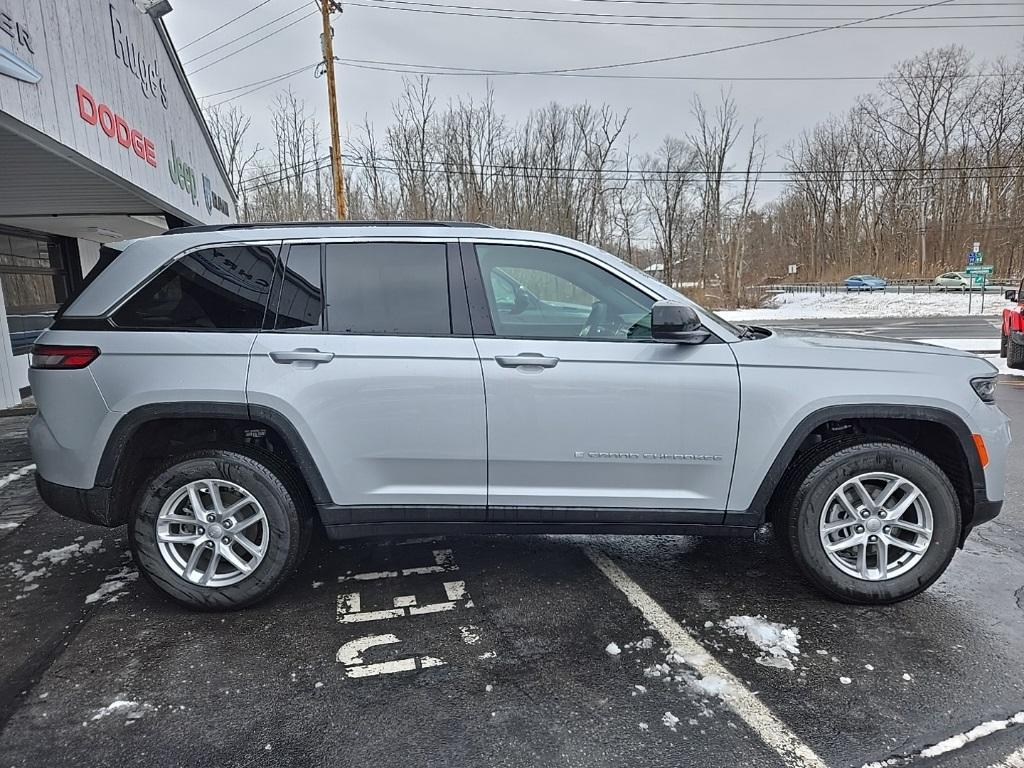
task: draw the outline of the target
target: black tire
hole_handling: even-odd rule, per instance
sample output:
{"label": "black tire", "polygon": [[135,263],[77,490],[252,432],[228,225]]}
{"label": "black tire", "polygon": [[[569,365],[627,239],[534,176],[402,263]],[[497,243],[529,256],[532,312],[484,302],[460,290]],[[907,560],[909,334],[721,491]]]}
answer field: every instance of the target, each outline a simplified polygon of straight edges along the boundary
{"label": "black tire", "polygon": [[1024,344],[1018,341],[1019,336],[1015,337],[1015,333],[1011,332],[1007,340],[1007,349],[1006,358],[1008,367],[1014,369],[1020,369],[1024,368]]}
{"label": "black tire", "polygon": [[[946,569],[956,549],[961,529],[961,513],[959,501],[950,480],[937,465],[921,453],[901,443],[857,438],[825,444],[807,454],[793,470],[783,494],[782,503],[775,515],[776,538],[807,580],[830,597],[848,603],[882,605],[908,599],[928,588]],[[867,472],[889,472],[910,480],[922,491],[931,508],[934,528],[930,544],[920,561],[905,573],[885,581],[867,581],[849,575],[833,564],[826,554],[819,535],[820,516],[832,492],[848,479]]]}
{"label": "black tire", "polygon": [[[271,456],[247,452],[243,449],[223,449],[209,448],[178,456],[161,466],[141,486],[129,519],[129,543],[135,561],[146,580],[178,603],[197,610],[234,610],[252,605],[268,597],[291,576],[307,550],[313,528],[311,506],[297,478]],[[216,587],[201,586],[186,580],[169,567],[159,549],[156,538],[156,522],[162,506],[169,496],[189,483],[201,479],[221,479],[237,484],[254,496],[266,515],[269,533],[266,554],[252,572],[237,583]]]}
{"label": "black tire", "polygon": [[1007,355],[1008,340],[1005,334],[1001,334],[1000,346],[999,351],[999,356],[1006,359]]}

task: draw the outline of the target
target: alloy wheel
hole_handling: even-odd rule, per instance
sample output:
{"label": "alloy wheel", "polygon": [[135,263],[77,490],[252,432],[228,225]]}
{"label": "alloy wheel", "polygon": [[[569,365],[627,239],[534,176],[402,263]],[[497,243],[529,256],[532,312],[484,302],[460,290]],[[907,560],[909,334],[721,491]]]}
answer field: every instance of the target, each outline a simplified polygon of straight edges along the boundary
{"label": "alloy wheel", "polygon": [[846,574],[865,581],[885,581],[907,573],[921,561],[931,544],[934,528],[932,510],[927,498],[916,484],[901,475],[885,472],[869,472],[846,480],[832,493],[822,509],[819,521],[819,539],[830,562]]}
{"label": "alloy wheel", "polygon": [[220,479],[201,479],[186,484],[171,494],[162,506],[156,521],[156,540],[164,561],[178,576],[197,586],[222,587],[238,583],[252,574],[263,560],[268,548],[270,529],[266,513],[256,498],[241,485]]}

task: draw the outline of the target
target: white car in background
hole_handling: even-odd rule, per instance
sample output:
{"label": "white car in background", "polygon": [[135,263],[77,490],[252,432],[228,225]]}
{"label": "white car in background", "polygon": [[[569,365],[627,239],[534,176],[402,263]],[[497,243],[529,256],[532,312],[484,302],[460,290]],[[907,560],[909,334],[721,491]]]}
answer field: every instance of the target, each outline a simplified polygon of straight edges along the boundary
{"label": "white car in background", "polygon": [[948,272],[937,276],[934,280],[934,284],[943,290],[966,290],[972,287],[972,279],[969,274],[961,272]]}

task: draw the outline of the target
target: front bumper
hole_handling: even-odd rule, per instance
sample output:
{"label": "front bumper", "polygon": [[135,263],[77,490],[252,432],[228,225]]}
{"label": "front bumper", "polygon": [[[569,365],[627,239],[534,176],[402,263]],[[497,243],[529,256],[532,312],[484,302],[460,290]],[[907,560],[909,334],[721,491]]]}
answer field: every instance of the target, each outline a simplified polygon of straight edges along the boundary
{"label": "front bumper", "polygon": [[82,489],[58,484],[44,479],[37,471],[35,476],[38,493],[44,502],[59,514],[76,520],[108,527],[115,527],[127,522],[114,512],[110,488],[96,487],[89,489]]}

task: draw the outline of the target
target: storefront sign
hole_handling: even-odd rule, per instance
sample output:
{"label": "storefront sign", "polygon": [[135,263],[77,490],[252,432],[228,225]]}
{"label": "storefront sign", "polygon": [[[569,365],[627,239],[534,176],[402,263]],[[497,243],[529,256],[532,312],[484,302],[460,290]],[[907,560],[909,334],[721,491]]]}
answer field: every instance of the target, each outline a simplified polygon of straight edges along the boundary
{"label": "storefront sign", "polygon": [[177,155],[174,142],[171,140],[171,150],[168,162],[168,167],[171,179],[176,184],[182,189],[190,194],[193,204],[197,204],[198,200],[197,178],[194,170],[181,158]]}
{"label": "storefront sign", "polygon": [[139,131],[130,127],[125,119],[105,104],[97,102],[91,93],[80,84],[76,84],[76,94],[80,117],[90,125],[98,125],[104,134],[135,154],[153,167],[157,166],[155,147],[154,143]]}
{"label": "storefront sign", "polygon": [[203,182],[204,196],[208,215],[215,209],[226,216],[230,216],[230,210],[226,200],[213,191],[211,179],[203,173],[202,180]]}
{"label": "storefront sign", "polygon": [[4,10],[0,10],[0,75],[5,75],[21,81],[33,84],[38,83],[42,77],[41,73],[17,54],[21,53],[35,54],[35,46],[31,33],[23,22],[15,18]]}
{"label": "storefront sign", "polygon": [[158,58],[146,56],[139,46],[138,41],[127,32],[117,14],[112,3],[109,7],[110,23],[115,57],[139,80],[145,97],[158,99],[164,108],[168,109],[168,103],[166,83],[158,71]]}

